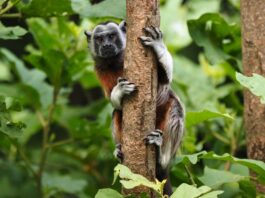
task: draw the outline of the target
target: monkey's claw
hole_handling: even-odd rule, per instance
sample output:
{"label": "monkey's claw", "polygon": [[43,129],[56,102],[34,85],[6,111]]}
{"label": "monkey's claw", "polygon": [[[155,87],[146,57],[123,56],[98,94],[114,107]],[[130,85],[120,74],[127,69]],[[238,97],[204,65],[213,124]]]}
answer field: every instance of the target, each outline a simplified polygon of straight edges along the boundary
{"label": "monkey's claw", "polygon": [[121,150],[121,144],[116,144],[116,147],[113,153],[113,155],[116,156],[114,157],[120,161],[118,162],[122,162],[124,158],[124,155]]}
{"label": "monkey's claw", "polygon": [[148,144],[154,144],[158,146],[161,146],[163,142],[163,136],[162,138],[163,134],[162,131],[158,129],[156,129],[156,130],[147,135],[144,139],[145,143]]}
{"label": "monkey's claw", "polygon": [[123,95],[128,95],[133,92],[137,90],[137,89],[134,83],[130,83],[127,79],[119,77],[118,80],[118,85]]}
{"label": "monkey's claw", "polygon": [[151,37],[155,40],[161,40],[163,38],[163,34],[159,28],[152,26],[150,27],[148,27],[144,28],[145,32],[146,32],[151,35]]}

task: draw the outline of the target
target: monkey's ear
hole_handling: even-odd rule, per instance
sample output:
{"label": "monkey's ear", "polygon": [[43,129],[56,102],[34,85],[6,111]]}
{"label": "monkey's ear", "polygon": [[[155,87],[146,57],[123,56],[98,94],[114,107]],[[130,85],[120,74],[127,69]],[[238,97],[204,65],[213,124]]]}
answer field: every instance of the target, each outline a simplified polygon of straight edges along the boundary
{"label": "monkey's ear", "polygon": [[92,40],[91,39],[92,33],[88,31],[84,31],[84,33],[86,36],[88,41]]}
{"label": "monkey's ear", "polygon": [[125,33],[126,33],[126,23],[124,19],[119,25],[120,29]]}

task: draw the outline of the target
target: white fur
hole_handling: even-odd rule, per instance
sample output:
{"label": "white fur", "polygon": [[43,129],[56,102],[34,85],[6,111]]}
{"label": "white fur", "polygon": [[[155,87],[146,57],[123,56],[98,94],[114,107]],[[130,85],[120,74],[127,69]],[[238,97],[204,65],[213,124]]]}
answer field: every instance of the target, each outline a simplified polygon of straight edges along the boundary
{"label": "white fur", "polygon": [[160,158],[159,160],[162,167],[162,168],[166,169],[170,162],[172,156],[171,149],[171,141],[168,141],[167,143],[163,145],[163,150],[161,146],[160,148]]}
{"label": "white fur", "polygon": [[118,82],[118,84],[112,89],[110,97],[110,100],[113,107],[118,110],[121,110],[122,108],[121,102],[124,95],[128,95],[134,91],[135,89],[135,85],[131,83],[130,83],[126,80],[124,81]]}
{"label": "white fur", "polygon": [[121,105],[122,93],[122,89],[121,91],[120,87],[118,83],[112,90],[110,97],[110,99],[111,103],[114,108],[114,109],[121,110]]}

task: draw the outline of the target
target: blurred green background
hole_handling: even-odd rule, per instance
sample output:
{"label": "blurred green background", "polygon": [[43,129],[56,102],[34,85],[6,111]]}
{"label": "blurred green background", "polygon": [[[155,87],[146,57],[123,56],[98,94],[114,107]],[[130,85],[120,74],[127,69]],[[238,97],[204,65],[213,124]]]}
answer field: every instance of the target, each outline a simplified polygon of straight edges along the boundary
{"label": "blurred green background", "polygon": [[[0,0],[0,148],[0,197],[7,198],[15,197],[28,198],[40,197],[39,191],[46,197],[94,197],[98,189],[108,187],[119,190],[121,185],[117,182],[112,187],[113,169],[117,163],[112,154],[114,147],[111,136],[111,119],[112,107],[104,97],[98,81],[93,70],[93,62],[83,30],[92,30],[97,23],[108,20],[121,21],[126,15],[125,0],[106,0],[102,2],[83,0]],[[161,0],[161,28],[164,34],[164,39],[174,59],[174,78],[172,86],[183,102],[186,108],[186,122],[185,135],[177,160],[172,164],[171,177],[174,188],[183,182],[191,184],[204,185],[223,190],[222,198],[243,197],[258,197],[253,184],[249,179],[249,164],[232,163],[234,158],[220,160],[215,158],[198,160],[191,165],[180,158],[185,154],[197,153],[204,150],[219,154],[228,153],[232,156],[246,158],[246,144],[242,120],[243,106],[242,88],[236,80],[235,73],[242,71],[241,54],[240,9],[239,0]],[[261,170],[265,171],[264,164],[260,164]]]}

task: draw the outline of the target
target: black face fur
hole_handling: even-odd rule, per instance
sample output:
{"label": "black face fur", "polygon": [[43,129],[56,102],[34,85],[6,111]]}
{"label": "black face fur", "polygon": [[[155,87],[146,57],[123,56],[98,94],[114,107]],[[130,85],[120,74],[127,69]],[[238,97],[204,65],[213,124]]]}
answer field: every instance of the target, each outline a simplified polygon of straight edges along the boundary
{"label": "black face fur", "polygon": [[107,22],[107,23],[100,24],[96,26],[92,33],[88,32],[85,32],[86,35],[88,39],[91,51],[94,57],[99,58],[103,58],[105,59],[114,57],[121,53],[124,50],[126,42],[125,38],[126,36],[125,22],[121,22],[119,25],[115,23],[111,22]]}

